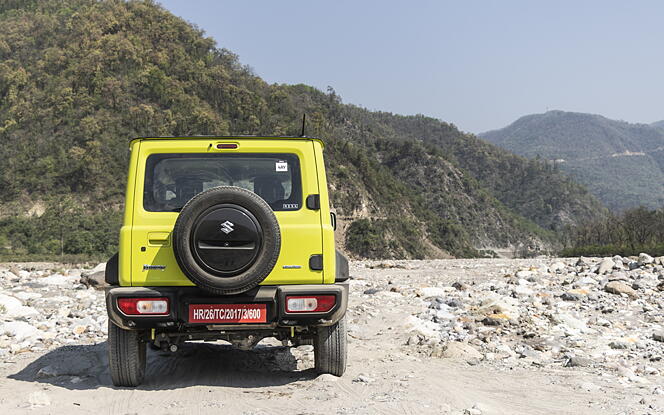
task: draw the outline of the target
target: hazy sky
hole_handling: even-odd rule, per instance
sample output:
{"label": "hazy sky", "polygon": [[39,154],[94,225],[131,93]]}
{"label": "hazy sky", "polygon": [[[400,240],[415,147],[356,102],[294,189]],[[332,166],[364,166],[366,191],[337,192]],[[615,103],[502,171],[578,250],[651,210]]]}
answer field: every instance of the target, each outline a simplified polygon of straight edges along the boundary
{"label": "hazy sky", "polygon": [[497,1],[325,1],[305,0],[289,1],[161,0],[161,4],[174,13],[199,26],[222,47],[232,50],[261,77],[271,83],[304,83],[323,89],[332,86],[344,101],[371,109],[406,114],[423,114],[454,123],[463,130],[476,133],[505,126],[522,115],[554,109],[595,113],[632,122],[649,122],[664,119],[664,1]]}

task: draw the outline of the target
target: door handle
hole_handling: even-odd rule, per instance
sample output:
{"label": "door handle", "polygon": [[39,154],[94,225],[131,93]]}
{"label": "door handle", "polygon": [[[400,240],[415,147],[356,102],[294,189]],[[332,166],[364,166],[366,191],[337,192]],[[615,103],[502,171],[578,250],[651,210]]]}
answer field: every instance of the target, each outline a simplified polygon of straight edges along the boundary
{"label": "door handle", "polygon": [[170,232],[148,232],[148,246],[170,246]]}

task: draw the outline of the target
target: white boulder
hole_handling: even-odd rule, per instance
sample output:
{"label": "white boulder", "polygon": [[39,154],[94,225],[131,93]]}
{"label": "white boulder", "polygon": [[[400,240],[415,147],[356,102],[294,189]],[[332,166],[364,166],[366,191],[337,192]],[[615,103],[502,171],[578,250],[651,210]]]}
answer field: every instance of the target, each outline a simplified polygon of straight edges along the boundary
{"label": "white boulder", "polygon": [[20,342],[24,340],[36,339],[41,335],[41,331],[29,324],[25,322],[19,321],[14,321],[10,322],[7,322],[1,325],[0,326],[0,335],[6,335],[14,338],[15,342]]}
{"label": "white boulder", "polygon": [[0,317],[13,318],[11,319],[20,318],[24,318],[33,317],[39,315],[38,311],[31,307],[25,306],[23,304],[20,300],[12,296],[0,294],[0,312],[2,309],[5,311],[0,313]]}

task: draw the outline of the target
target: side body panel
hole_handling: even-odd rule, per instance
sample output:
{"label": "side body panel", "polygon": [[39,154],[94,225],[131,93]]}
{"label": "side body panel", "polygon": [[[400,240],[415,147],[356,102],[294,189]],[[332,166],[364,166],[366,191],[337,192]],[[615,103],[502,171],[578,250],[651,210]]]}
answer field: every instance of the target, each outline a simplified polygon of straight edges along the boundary
{"label": "side body panel", "polygon": [[320,194],[320,205],[321,225],[323,249],[323,260],[324,278],[322,282],[332,284],[335,282],[336,269],[336,257],[334,237],[334,230],[331,222],[329,197],[323,153],[323,145],[318,141],[312,142],[316,159],[318,183]]}
{"label": "side body panel", "polygon": [[[180,271],[173,252],[172,232],[178,212],[149,212],[144,209],[143,200],[146,160],[151,154],[232,152],[247,153],[290,153],[299,156],[302,182],[302,198],[300,209],[295,211],[279,211],[275,212],[281,231],[282,244],[277,264],[261,285],[292,284],[319,284],[324,281],[323,272],[309,269],[309,256],[324,253],[325,246],[321,232],[321,211],[308,209],[305,205],[306,196],[319,193],[320,178],[316,168],[317,158],[314,141],[308,140],[243,139],[221,138],[202,138],[198,139],[154,139],[140,140],[140,151],[132,151],[133,181],[133,193],[130,200],[128,190],[127,210],[131,210],[131,214],[125,214],[125,225],[121,234],[121,285],[144,286],[190,286],[194,284]],[[219,143],[238,143],[238,149],[216,149]],[[329,224],[329,210],[326,191],[325,204],[321,203],[326,209]],[[333,258],[333,254],[325,254],[324,258]]]}
{"label": "side body panel", "polygon": [[132,230],[135,199],[136,170],[135,166],[139,163],[140,148],[141,140],[133,140],[130,145],[130,159],[125,198],[123,225],[120,230],[119,249],[118,277],[120,286],[131,286],[132,264]]}

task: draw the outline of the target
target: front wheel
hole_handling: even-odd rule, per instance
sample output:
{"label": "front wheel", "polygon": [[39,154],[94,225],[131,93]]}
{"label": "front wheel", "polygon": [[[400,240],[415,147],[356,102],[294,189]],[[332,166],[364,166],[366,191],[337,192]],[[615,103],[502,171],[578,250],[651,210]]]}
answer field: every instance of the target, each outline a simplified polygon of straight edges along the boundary
{"label": "front wheel", "polygon": [[315,368],[318,373],[323,374],[331,374],[337,376],[342,376],[346,369],[347,353],[346,317],[344,316],[336,323],[330,326],[318,327],[316,335],[314,339],[314,346]]}
{"label": "front wheel", "polygon": [[110,370],[112,381],[115,386],[126,387],[134,387],[140,385],[144,379],[146,364],[146,348],[145,343],[141,338],[141,332],[136,330],[126,330],[117,326],[109,320],[108,325],[108,339],[109,361]]}

